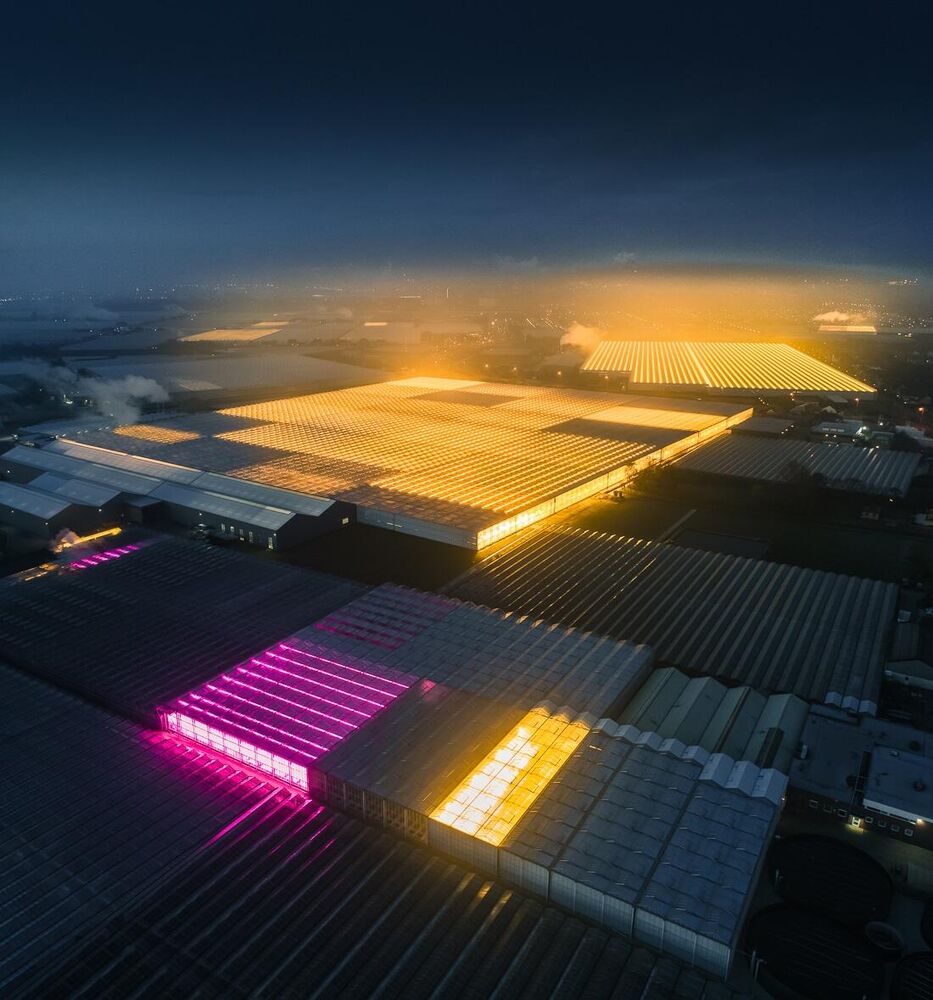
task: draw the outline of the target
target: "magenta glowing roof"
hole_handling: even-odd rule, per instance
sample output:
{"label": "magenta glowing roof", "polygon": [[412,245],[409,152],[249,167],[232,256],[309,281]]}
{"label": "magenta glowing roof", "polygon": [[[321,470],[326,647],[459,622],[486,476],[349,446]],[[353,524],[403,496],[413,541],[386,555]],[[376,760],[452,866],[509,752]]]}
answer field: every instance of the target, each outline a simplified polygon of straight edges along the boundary
{"label": "magenta glowing roof", "polygon": [[293,638],[279,643],[158,709],[163,728],[307,792],[309,766],[405,692],[418,679],[387,668],[359,667],[313,654],[301,640]]}
{"label": "magenta glowing roof", "polygon": [[104,551],[95,552],[90,555],[73,560],[67,564],[69,569],[80,570],[118,559],[137,551],[144,546],[140,543],[133,543]]}

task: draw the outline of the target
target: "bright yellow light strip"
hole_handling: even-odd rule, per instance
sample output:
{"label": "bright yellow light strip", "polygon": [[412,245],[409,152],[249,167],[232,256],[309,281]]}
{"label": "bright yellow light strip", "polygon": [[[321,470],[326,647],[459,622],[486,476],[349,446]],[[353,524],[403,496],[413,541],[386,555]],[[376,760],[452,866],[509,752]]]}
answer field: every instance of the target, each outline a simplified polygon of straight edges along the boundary
{"label": "bright yellow light strip", "polygon": [[216,329],[189,335],[179,338],[182,342],[228,342],[253,341],[270,335],[282,329],[286,323],[279,323],[266,321],[247,328]]}
{"label": "bright yellow light strip", "polygon": [[61,548],[70,548],[103,538],[119,535],[123,530],[118,527],[105,529],[92,534],[76,538],[71,541],[61,543]]}
{"label": "bright yellow light strip", "polygon": [[496,846],[501,843],[587,735],[590,728],[580,722],[570,722],[564,715],[552,715],[542,707],[529,712],[455,790],[449,798],[431,814],[431,818]]}
{"label": "bright yellow light strip", "polygon": [[860,393],[875,392],[870,386],[786,344],[747,342],[732,343],[616,341],[603,341],[582,367],[583,372],[630,372],[632,384],[696,386],[726,390],[733,389],[772,391],[830,391]]}

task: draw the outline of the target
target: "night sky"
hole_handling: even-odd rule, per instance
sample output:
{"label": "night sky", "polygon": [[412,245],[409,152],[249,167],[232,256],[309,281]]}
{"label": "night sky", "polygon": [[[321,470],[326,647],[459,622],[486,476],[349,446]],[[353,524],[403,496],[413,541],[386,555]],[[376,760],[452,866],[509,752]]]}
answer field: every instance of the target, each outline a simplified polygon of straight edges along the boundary
{"label": "night sky", "polygon": [[928,272],[933,261],[933,78],[928,5],[809,5],[642,4],[639,12],[566,3],[557,12],[546,6],[301,4],[32,4],[6,6],[0,79],[0,296],[44,288],[96,288],[233,276],[299,275],[305,269],[348,265],[515,269],[610,265],[636,260],[854,265]]}

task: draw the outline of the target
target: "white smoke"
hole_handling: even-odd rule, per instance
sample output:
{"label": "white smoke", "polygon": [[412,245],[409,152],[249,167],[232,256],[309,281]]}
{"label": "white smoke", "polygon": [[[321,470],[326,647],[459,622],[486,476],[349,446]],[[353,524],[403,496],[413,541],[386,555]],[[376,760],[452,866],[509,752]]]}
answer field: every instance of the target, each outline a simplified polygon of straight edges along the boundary
{"label": "white smoke", "polygon": [[115,425],[137,422],[141,414],[141,404],[148,402],[168,402],[169,393],[155,380],[134,374],[111,379],[83,376],[63,365],[51,365],[43,361],[36,360],[23,362],[21,369],[23,373],[41,384],[51,392],[68,397],[82,397],[91,401],[96,411],[103,416],[112,419]]}
{"label": "white smoke", "polygon": [[561,349],[572,347],[578,348],[588,354],[592,353],[600,342],[605,338],[605,333],[599,329],[574,322],[561,337],[560,345]]}
{"label": "white smoke", "polygon": [[79,536],[70,529],[64,528],[56,534],[56,535],[49,545],[49,549],[53,555],[59,555],[65,552],[72,553],[69,558],[76,558],[80,553]]}

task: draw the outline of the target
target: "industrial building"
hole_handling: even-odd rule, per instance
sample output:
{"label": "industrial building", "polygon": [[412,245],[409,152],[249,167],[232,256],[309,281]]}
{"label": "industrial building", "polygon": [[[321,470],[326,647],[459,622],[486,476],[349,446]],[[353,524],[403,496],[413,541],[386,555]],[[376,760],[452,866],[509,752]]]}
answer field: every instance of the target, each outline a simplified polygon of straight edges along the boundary
{"label": "industrial building", "polygon": [[795,427],[794,421],[780,417],[766,416],[754,416],[733,429],[733,433],[751,435],[770,438],[780,438],[787,434]]}
{"label": "industrial building", "polygon": [[721,343],[709,342],[604,340],[582,366],[580,372],[637,391],[657,392],[662,391],[701,393],[731,396],[774,396],[779,395],[824,396],[831,394],[844,399],[866,398],[876,394],[872,387],[785,344],[749,342]]}
{"label": "industrial building", "polygon": [[18,535],[26,536],[44,545],[62,531],[71,530],[80,533],[92,531],[104,524],[113,522],[120,516],[114,504],[114,494],[104,489],[85,489],[71,481],[66,481],[66,494],[58,488],[43,489],[29,485],[19,485],[12,482],[0,481],[0,526],[10,529]]}
{"label": "industrial building", "polygon": [[809,712],[801,737],[801,752],[791,767],[787,801],[788,809],[834,825],[873,831],[905,843],[933,849],[933,735],[889,720],[856,718],[824,706],[813,706]]}
{"label": "industrial building", "polygon": [[452,596],[538,619],[651,645],[663,664],[755,687],[760,691],[793,693],[806,700],[833,704],[855,713],[876,715],[888,641],[894,620],[898,589],[893,584],[719,553],[577,529],[538,527],[482,560],[446,589]]}
{"label": "industrial building", "polygon": [[676,470],[690,473],[767,483],[791,483],[806,478],[827,489],[888,497],[902,497],[907,493],[920,465],[921,455],[914,453],[892,451],[849,444],[817,443],[795,440],[769,440],[764,438],[730,434],[677,461]]}
{"label": "industrial building", "polygon": [[[66,440],[55,446],[66,454],[103,464],[120,464],[126,454],[182,469],[192,479],[205,472],[353,504],[360,522],[477,550],[572,504],[617,486],[645,468],[667,461],[715,437],[752,414],[740,404],[637,398],[590,392],[435,378],[412,379],[297,397],[81,435],[80,442],[117,455],[108,459]],[[179,471],[172,481],[184,482]]]}
{"label": "industrial building", "polygon": [[79,532],[121,522],[156,523],[161,519],[189,527],[202,527],[213,534],[273,550],[286,549],[353,522],[355,509],[350,504],[149,459],[65,441],[54,441],[42,447],[17,446],[0,455],[0,469],[6,481],[0,483],[0,501],[7,496],[10,515],[0,507],[0,524],[8,518],[24,531],[42,538],[52,537],[64,527]]}

